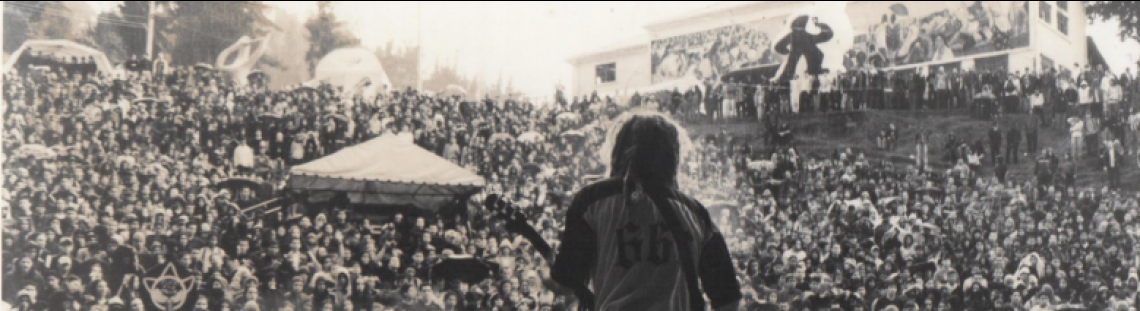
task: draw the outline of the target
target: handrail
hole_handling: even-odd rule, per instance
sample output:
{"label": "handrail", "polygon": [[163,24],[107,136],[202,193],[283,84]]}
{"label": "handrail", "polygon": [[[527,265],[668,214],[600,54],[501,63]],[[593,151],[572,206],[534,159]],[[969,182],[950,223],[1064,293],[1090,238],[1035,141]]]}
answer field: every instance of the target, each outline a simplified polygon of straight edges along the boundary
{"label": "handrail", "polygon": [[281,198],[274,198],[255,205],[249,207],[241,210],[243,214],[250,211],[268,206],[269,204],[274,203],[281,200],[279,199]]}

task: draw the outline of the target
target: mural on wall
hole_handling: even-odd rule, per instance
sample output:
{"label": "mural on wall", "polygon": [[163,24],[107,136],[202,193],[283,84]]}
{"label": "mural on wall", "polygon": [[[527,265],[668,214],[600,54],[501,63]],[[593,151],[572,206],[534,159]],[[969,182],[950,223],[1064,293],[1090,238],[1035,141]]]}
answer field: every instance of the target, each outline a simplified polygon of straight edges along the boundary
{"label": "mural on wall", "polygon": [[[899,2],[863,2],[845,7],[847,18],[855,25],[853,42],[849,44],[831,44],[848,50],[842,55],[842,70],[861,70],[933,62],[949,61],[961,57],[1027,47],[1030,41],[1028,6],[1027,1],[951,1],[933,2],[903,1]],[[682,79],[714,79],[732,70],[766,65],[783,64],[788,54],[775,53],[775,44],[788,33],[789,21],[809,8],[786,18],[773,18],[738,24],[656,40],[651,43],[653,83]],[[833,69],[840,60],[825,52],[822,68]],[[825,23],[835,28],[833,15],[816,19],[820,23]],[[835,4],[822,4],[814,7],[820,8]]]}

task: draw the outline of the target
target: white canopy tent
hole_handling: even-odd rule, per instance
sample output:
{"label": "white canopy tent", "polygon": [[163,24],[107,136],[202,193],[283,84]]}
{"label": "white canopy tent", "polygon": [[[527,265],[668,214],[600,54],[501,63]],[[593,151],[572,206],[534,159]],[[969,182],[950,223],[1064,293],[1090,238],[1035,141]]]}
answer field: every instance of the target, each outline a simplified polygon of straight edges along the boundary
{"label": "white canopy tent", "polygon": [[288,188],[312,191],[334,191],[347,193],[350,201],[356,204],[385,205],[411,205],[417,208],[434,212],[457,197],[473,194],[485,186],[484,178],[412,143],[406,142],[394,135],[385,135],[345,149],[309,163],[291,169]]}
{"label": "white canopy tent", "polygon": [[68,40],[28,40],[18,49],[13,54],[9,55],[7,60],[4,64],[3,71],[8,72],[15,66],[19,58],[26,53],[39,53],[51,55],[57,57],[92,57],[97,65],[99,71],[106,72],[114,72],[114,67],[104,53],[94,48],[90,47]]}

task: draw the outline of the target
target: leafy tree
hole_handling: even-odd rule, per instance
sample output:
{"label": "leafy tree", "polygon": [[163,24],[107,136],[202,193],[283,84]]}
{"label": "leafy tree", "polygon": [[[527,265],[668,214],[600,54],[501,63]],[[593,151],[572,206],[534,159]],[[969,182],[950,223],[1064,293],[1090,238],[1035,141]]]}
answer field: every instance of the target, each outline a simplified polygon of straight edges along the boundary
{"label": "leafy tree", "polygon": [[1140,2],[1136,1],[1087,1],[1086,8],[1086,12],[1090,20],[1116,20],[1120,22],[1119,32],[1118,34],[1122,39],[1129,38],[1140,41]]}
{"label": "leafy tree", "polygon": [[3,36],[4,52],[11,53],[15,51],[29,38],[30,27],[37,22],[42,14],[35,7],[39,6],[41,1],[5,1],[4,6],[4,19]]}
{"label": "leafy tree", "polygon": [[26,41],[30,39],[66,39],[73,40],[78,39],[82,36],[76,34],[71,12],[67,5],[61,1],[5,1],[4,6],[4,52],[14,52]]}
{"label": "leafy tree", "polygon": [[271,46],[261,61],[259,69],[265,71],[270,77],[270,87],[275,89],[299,84],[310,79],[309,68],[305,58],[308,48],[307,31],[302,20],[279,9],[275,14],[274,23],[279,27],[281,31],[274,31]]}
{"label": "leafy tree", "polygon": [[[123,21],[114,27],[124,45],[124,50],[128,55],[142,55],[146,53],[147,31],[146,26],[148,25],[149,5],[148,1],[124,1],[119,7],[120,16],[116,16]],[[161,23],[165,23],[167,19],[155,17],[156,30],[165,29]],[[162,42],[164,37],[165,31],[155,31],[155,42]]]}
{"label": "leafy tree", "polygon": [[344,22],[337,19],[335,13],[333,13],[333,1],[317,1],[317,14],[309,18],[309,21],[305,23],[305,28],[309,30],[309,52],[305,54],[305,60],[309,65],[310,71],[316,70],[318,61],[330,52],[342,47],[359,45],[361,40],[351,32],[344,30]]}
{"label": "leafy tree", "polygon": [[163,48],[172,55],[174,65],[190,65],[200,62],[213,64],[219,53],[243,36],[258,37],[278,28],[265,16],[269,6],[257,1],[224,1],[214,2],[192,1],[176,1],[169,4],[163,27],[155,26],[164,33]]}
{"label": "leafy tree", "polygon": [[128,48],[120,34],[121,24],[125,22],[121,16],[112,12],[104,12],[99,15],[99,21],[96,25],[88,30],[87,36],[99,50],[103,51],[112,63],[117,63],[125,61],[129,58]]}
{"label": "leafy tree", "polygon": [[377,48],[375,54],[382,65],[392,85],[393,89],[404,89],[408,87],[415,87],[419,78],[419,54],[418,47],[409,47],[399,48],[395,47],[393,42],[389,41],[385,46]]}

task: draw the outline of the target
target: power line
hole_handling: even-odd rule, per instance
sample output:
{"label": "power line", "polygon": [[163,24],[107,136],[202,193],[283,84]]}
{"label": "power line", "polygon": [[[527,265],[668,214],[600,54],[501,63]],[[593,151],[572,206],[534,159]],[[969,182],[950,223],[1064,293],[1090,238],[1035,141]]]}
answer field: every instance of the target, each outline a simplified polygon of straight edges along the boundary
{"label": "power line", "polygon": [[[11,2],[6,2],[5,5],[12,5],[28,9],[39,10],[39,12],[73,20],[77,18],[70,11],[55,9],[44,7],[33,6]],[[96,21],[100,23],[106,23],[110,25],[134,28],[139,29],[146,29],[147,27],[141,23],[137,23],[128,21],[121,21],[100,17],[96,17]],[[176,23],[169,23],[168,25],[174,26],[191,32],[195,34],[227,42],[233,41],[233,39],[224,38],[204,32],[198,30],[188,26]]]}
{"label": "power line", "polygon": [[[12,5],[18,7],[25,8],[23,9],[39,10],[39,13],[52,15],[53,16],[66,18],[74,20],[74,19],[78,18],[69,11],[44,7],[30,6],[9,2],[5,5]],[[120,21],[97,16],[95,20],[100,23],[105,23],[119,26],[143,28],[146,27],[127,21]]]}

